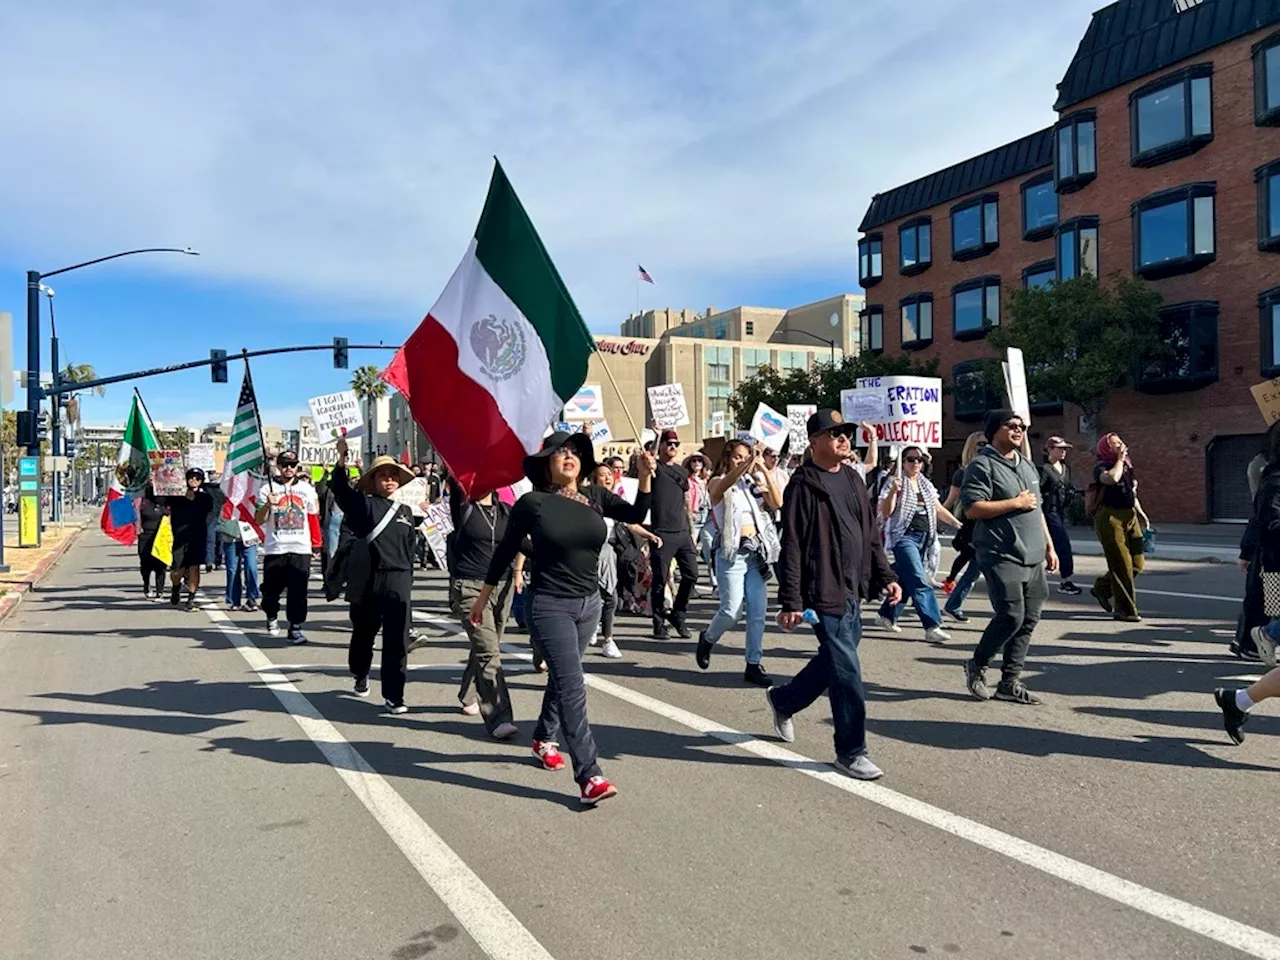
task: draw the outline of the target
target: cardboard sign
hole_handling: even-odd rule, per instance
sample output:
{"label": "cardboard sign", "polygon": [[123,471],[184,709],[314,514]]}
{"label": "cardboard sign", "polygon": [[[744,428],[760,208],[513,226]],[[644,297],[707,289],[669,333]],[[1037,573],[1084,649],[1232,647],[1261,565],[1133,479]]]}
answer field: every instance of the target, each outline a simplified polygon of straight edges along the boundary
{"label": "cardboard sign", "polygon": [[425,520],[419,528],[426,541],[435,559],[442,569],[447,568],[446,547],[446,537],[452,530],[452,525],[447,504],[432,504],[425,513]]}
{"label": "cardboard sign", "polygon": [[425,478],[419,477],[399,487],[392,495],[391,499],[395,502],[408,506],[415,516],[424,516],[424,511],[421,506],[423,502],[428,500],[428,486]]}
{"label": "cardboard sign", "polygon": [[1007,352],[1008,357],[1006,366],[1007,376],[1008,397],[1011,409],[1030,427],[1031,415],[1025,365],[1022,351],[1018,348],[1009,348]]}
{"label": "cardboard sign", "polygon": [[1280,377],[1252,386],[1250,389],[1265,423],[1268,427],[1280,419]]}
{"label": "cardboard sign", "polygon": [[[300,464],[311,466],[333,466],[337,460],[336,446],[332,443],[314,444],[302,443],[298,452]],[[352,466],[361,459],[361,438],[348,439],[348,464]]]}
{"label": "cardboard sign", "polygon": [[215,448],[215,443],[192,443],[188,445],[187,462],[191,468],[199,468],[208,472],[216,471]]}
{"label": "cardboard sign", "polygon": [[713,437],[724,437],[726,429],[726,414],[722,411],[716,411],[711,414],[710,419],[710,427],[709,434]]}
{"label": "cardboard sign", "polygon": [[563,412],[563,420],[568,421],[592,421],[601,420],[605,418],[602,388],[600,384],[584,383],[573,397],[565,406]]}
{"label": "cardboard sign", "polygon": [[753,417],[750,428],[747,432],[750,436],[776,452],[780,452],[790,436],[790,425],[787,417],[765,404],[760,402]]}
{"label": "cardboard sign", "polygon": [[[857,390],[876,390],[882,393],[887,408],[885,417],[869,420],[876,427],[876,434],[880,442],[898,446],[913,445],[927,449],[940,447],[942,443],[942,381],[938,378],[906,376],[858,378],[856,385]],[[858,430],[858,445],[865,445],[868,439]]]}
{"label": "cardboard sign", "polygon": [[582,422],[582,432],[590,437],[593,445],[599,445],[611,443],[614,438],[607,420],[601,419]]}
{"label": "cardboard sign", "polygon": [[794,454],[802,454],[809,444],[807,425],[808,420],[817,410],[816,404],[787,404],[787,412],[790,430],[790,451]]}
{"label": "cardboard sign", "polygon": [[177,450],[153,450],[148,452],[150,462],[152,484],[157,497],[168,496],[184,496],[186,492],[185,469],[181,452]]}
{"label": "cardboard sign", "polygon": [[884,389],[847,389],[841,391],[841,410],[844,420],[849,423],[858,424],[869,422],[874,423],[886,421],[889,416],[888,399]]}
{"label": "cardboard sign", "polygon": [[172,558],[173,535],[170,518],[166,515],[161,520],[153,545],[151,553],[154,558],[164,563],[166,567],[172,566]]}
{"label": "cardboard sign", "polygon": [[318,440],[322,443],[334,441],[341,437],[351,437],[363,435],[363,418],[360,411],[360,403],[353,391],[341,391],[308,400],[311,409],[314,426]]}
{"label": "cardboard sign", "polygon": [[653,421],[659,430],[678,427],[689,424],[690,420],[681,383],[673,383],[650,387],[647,391]]}

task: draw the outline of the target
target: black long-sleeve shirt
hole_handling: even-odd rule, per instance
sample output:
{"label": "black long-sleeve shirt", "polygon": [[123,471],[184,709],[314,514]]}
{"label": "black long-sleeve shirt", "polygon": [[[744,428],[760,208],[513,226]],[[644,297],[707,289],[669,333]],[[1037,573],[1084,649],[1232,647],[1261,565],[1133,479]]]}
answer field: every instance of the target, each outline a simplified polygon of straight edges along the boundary
{"label": "black long-sleeve shirt", "polygon": [[582,491],[589,505],[554,493],[536,491],[525,494],[515,505],[508,520],[505,534],[495,551],[484,582],[496,586],[504,577],[526,535],[531,539],[534,568],[531,585],[534,591],[565,598],[586,597],[598,592],[597,570],[600,551],[607,537],[606,518],[625,523],[641,523],[650,509],[650,493],[640,492],[632,504],[601,487],[591,486]]}
{"label": "black long-sleeve shirt", "polygon": [[[453,575],[460,580],[482,580],[486,578],[498,543],[504,538],[508,523],[509,509],[495,498],[490,505],[469,503],[458,486],[450,485],[450,511],[454,529],[454,539],[452,553]],[[509,573],[509,568],[502,579]]]}
{"label": "black long-sleeve shirt", "polygon": [[399,511],[400,515],[391,521],[370,547],[372,567],[375,572],[412,572],[414,563],[418,520],[408,508],[384,497],[368,495],[350,485],[346,468],[337,465],[332,472],[330,491],[344,512],[346,524],[355,536],[365,538],[376,528],[388,511]]}

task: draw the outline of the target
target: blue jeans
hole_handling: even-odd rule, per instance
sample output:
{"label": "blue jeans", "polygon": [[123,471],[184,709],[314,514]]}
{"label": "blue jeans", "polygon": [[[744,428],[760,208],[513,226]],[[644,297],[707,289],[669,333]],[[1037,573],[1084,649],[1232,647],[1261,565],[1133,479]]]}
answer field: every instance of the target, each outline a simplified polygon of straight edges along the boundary
{"label": "blue jeans", "polygon": [[240,541],[229,541],[222,544],[222,550],[226,575],[225,601],[230,606],[238,606],[241,602],[242,596],[248,602],[257,603],[260,598],[257,567],[257,545],[246,546]]}
{"label": "blue jeans", "polygon": [[834,739],[837,758],[848,760],[866,753],[865,731],[866,709],[858,652],[861,635],[859,600],[855,597],[847,599],[842,616],[820,613],[814,629],[819,645],[818,652],[789,683],[771,690],[773,706],[784,715],[791,716],[807,708],[825,691],[829,694],[835,730]]}
{"label": "blue jeans", "polygon": [[742,616],[745,602],[746,618],[746,642],[745,659],[748,664],[759,664],[762,658],[767,602],[767,591],[762,560],[757,552],[739,550],[730,558],[719,555],[716,571],[720,602],[719,609],[705,632],[706,641],[714,644],[727,631],[733,628]]}
{"label": "blue jeans", "polygon": [[945,604],[945,610],[950,613],[962,612],[963,606],[981,574],[975,555],[965,568]]}
{"label": "blue jeans", "polygon": [[926,575],[922,556],[926,535],[918,533],[907,533],[895,545],[893,567],[898,576],[902,592],[902,600],[895,606],[886,599],[880,609],[880,615],[896,622],[909,599],[913,604],[926,630],[939,626],[941,622],[941,616],[933,588]]}

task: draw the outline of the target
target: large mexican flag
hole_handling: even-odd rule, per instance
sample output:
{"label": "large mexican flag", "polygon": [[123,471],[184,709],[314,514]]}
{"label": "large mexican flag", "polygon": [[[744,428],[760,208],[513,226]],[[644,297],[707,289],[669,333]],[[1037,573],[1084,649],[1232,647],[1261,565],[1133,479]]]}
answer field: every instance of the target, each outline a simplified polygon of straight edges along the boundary
{"label": "large mexican flag", "polygon": [[108,490],[101,518],[101,527],[104,533],[125,545],[133,545],[137,538],[137,515],[135,499],[141,495],[150,480],[150,452],[159,448],[146,417],[142,413],[137,396],[134,396],[115,468]]}
{"label": "large mexican flag", "polygon": [[538,450],[546,429],[586,379],[587,362],[596,344],[499,163],[495,166],[483,211],[472,242],[441,296],[383,373],[383,378],[405,396],[414,417],[470,498],[477,497],[522,478],[522,457]]}

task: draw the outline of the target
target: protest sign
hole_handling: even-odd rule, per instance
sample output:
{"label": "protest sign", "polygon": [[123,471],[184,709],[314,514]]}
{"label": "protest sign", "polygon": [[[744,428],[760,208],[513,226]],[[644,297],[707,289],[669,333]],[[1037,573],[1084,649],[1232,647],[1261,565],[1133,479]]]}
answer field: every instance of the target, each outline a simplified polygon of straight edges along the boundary
{"label": "protest sign", "polygon": [[423,502],[428,500],[428,487],[425,478],[417,478],[398,488],[392,495],[391,499],[397,503],[403,504],[409,507],[415,516],[423,516],[424,512],[421,506]]}
{"label": "protest sign", "polygon": [[[336,446],[332,443],[316,444],[301,443],[298,453],[300,464],[315,466],[333,466],[337,460]],[[348,454],[347,461],[349,465],[353,466],[361,459],[362,447],[361,440],[357,437],[348,440]]]}
{"label": "protest sign", "polygon": [[1010,408],[1029,426],[1031,422],[1030,406],[1024,359],[1020,348],[1007,348],[1006,379]]}
{"label": "protest sign", "polygon": [[361,414],[359,401],[353,391],[341,391],[308,400],[316,433],[320,442],[325,443],[341,437],[354,437],[363,434],[363,419]]}
{"label": "protest sign", "polygon": [[566,405],[563,410],[563,420],[568,421],[602,420],[605,416],[604,411],[603,392],[600,384],[584,383]]}
{"label": "protest sign", "polygon": [[841,410],[844,420],[849,423],[858,424],[865,422],[876,423],[886,421],[889,415],[888,406],[888,398],[885,391],[877,388],[859,389],[841,390]]}
{"label": "protest sign", "polygon": [[749,430],[738,430],[735,435],[735,439],[748,443],[753,449],[760,440]]}
{"label": "protest sign", "polygon": [[439,503],[430,505],[425,514],[425,520],[419,528],[427,542],[428,546],[441,569],[447,569],[446,546],[446,537],[452,530],[452,524],[449,514],[449,508],[447,504]]}
{"label": "protest sign", "polygon": [[641,445],[643,446],[656,440],[657,435],[652,429],[645,428],[641,434]]}
{"label": "protest sign", "polygon": [[681,383],[672,383],[649,387],[647,391],[653,422],[659,430],[678,427],[689,424],[690,420]]}
{"label": "protest sign", "polygon": [[582,422],[582,432],[588,435],[595,446],[609,443],[613,441],[613,436],[607,420],[601,419]]}
{"label": "protest sign", "polygon": [[167,567],[172,564],[173,533],[169,516],[162,517],[154,540],[151,555]]}
{"label": "protest sign", "polygon": [[787,404],[787,411],[789,425],[791,446],[789,451],[793,454],[802,454],[809,444],[807,425],[808,420],[817,410],[816,404]]}
{"label": "protest sign", "polygon": [[765,404],[759,403],[748,431],[749,435],[776,452],[780,452],[788,439],[790,431],[787,417]]}
{"label": "protest sign", "polygon": [[191,443],[188,447],[187,462],[190,467],[197,468],[210,472],[216,470],[215,449],[215,443]]}
{"label": "protest sign", "polygon": [[1263,418],[1264,423],[1268,426],[1280,419],[1280,377],[1279,377],[1251,386],[1251,392]]}
{"label": "protest sign", "polygon": [[261,543],[261,539],[258,534],[253,525],[245,521],[239,521],[238,524],[244,547],[255,546]]}
{"label": "protest sign", "polygon": [[[879,442],[897,445],[916,445],[926,449],[940,447],[942,443],[942,381],[938,378],[907,376],[887,376],[857,379],[856,390],[876,390],[882,393],[886,407],[885,417],[873,419],[866,418],[874,425]],[[865,431],[857,431],[859,445],[865,445],[868,439],[862,435]]]}
{"label": "protest sign", "polygon": [[726,429],[726,414],[722,411],[711,412],[710,423],[710,436],[715,437],[724,437]]}
{"label": "protest sign", "polygon": [[184,496],[186,492],[185,469],[181,452],[177,450],[153,450],[148,452],[150,462],[152,483],[156,496]]}

